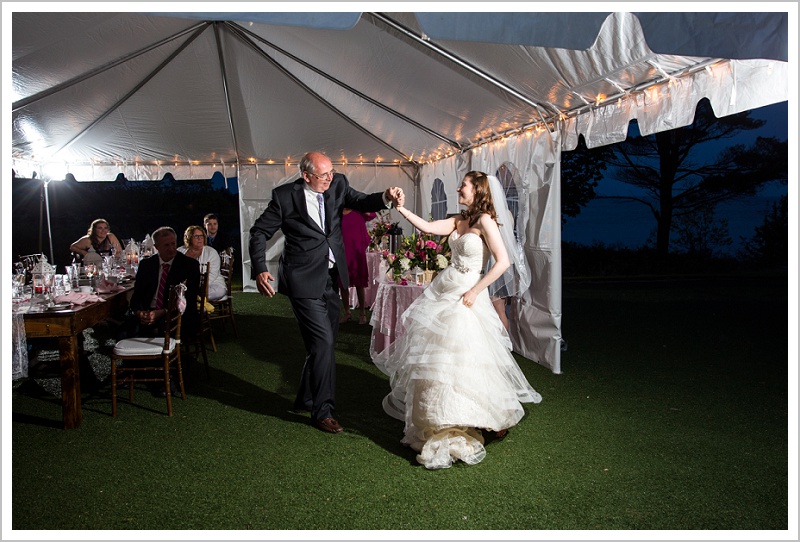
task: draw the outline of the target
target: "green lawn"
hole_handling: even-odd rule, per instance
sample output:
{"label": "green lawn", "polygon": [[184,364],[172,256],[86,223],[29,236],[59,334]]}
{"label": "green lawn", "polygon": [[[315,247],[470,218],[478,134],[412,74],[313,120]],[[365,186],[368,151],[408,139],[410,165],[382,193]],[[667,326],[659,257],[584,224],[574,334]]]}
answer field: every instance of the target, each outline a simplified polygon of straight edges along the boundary
{"label": "green lawn", "polygon": [[140,390],[133,405],[121,400],[117,418],[112,418],[108,382],[85,388],[82,428],[62,431],[59,401],[32,378],[16,386],[12,395],[11,442],[12,529],[17,530],[195,529],[334,530],[788,530],[788,413],[796,407],[796,388],[789,390],[787,282],[786,277],[640,282],[566,282],[563,289],[563,335],[567,342],[560,376],[524,358],[517,358],[532,385],[544,396],[540,405],[526,405],[527,415],[505,440],[489,444],[482,464],[429,472],[415,463],[414,453],[400,445],[403,424],[384,415],[380,405],[389,380],[369,362],[369,326],[348,323],[342,327],[338,353],[338,416],[346,432],[334,436],[311,428],[308,417],[290,412],[304,353],[288,303],[281,295],[269,300],[254,294],[234,294],[239,336],[217,329],[218,353],[210,353],[211,379],[195,364],[187,369],[187,400],[174,402],[175,417],[166,417],[164,401]]}

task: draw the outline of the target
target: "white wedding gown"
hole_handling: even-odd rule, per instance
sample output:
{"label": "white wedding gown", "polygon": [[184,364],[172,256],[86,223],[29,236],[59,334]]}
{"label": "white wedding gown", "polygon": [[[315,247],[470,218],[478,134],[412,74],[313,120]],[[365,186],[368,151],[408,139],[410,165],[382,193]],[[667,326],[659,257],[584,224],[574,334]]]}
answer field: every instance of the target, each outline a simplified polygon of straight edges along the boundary
{"label": "white wedding gown", "polygon": [[377,367],[390,377],[391,392],[383,399],[383,408],[391,416],[405,422],[403,443],[418,452],[417,460],[428,469],[448,468],[456,459],[472,465],[485,458],[484,440],[480,429],[498,431],[515,425],[525,415],[521,402],[539,403],[542,397],[530,386],[511,353],[511,342],[484,288],[470,308],[462,304],[462,295],[479,281],[489,253],[479,235],[472,233],[461,235],[453,231],[449,240],[452,253],[451,265],[442,271],[401,316],[406,333],[377,355],[373,360]]}

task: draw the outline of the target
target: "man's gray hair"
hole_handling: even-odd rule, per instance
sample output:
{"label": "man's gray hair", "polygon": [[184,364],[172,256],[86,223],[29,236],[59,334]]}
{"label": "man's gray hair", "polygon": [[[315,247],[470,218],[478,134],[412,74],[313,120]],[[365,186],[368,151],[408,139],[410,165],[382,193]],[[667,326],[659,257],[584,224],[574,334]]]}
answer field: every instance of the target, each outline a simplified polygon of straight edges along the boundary
{"label": "man's gray hair", "polygon": [[152,238],[154,242],[161,236],[165,235],[166,233],[170,233],[177,238],[177,234],[174,229],[168,226],[163,226],[156,229],[152,234]]}

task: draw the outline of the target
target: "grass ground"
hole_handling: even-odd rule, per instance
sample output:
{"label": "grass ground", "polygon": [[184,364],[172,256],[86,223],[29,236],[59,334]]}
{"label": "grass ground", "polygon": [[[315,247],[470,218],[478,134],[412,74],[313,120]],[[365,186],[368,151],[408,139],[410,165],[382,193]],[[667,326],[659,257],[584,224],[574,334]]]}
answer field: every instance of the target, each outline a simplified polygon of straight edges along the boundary
{"label": "grass ground", "polygon": [[12,530],[135,530],[190,529],[308,531],[308,539],[325,530],[637,530],[787,530],[789,525],[789,410],[797,408],[789,381],[787,283],[785,278],[623,282],[566,282],[563,289],[563,335],[567,342],[560,376],[522,357],[517,360],[544,402],[526,406],[526,416],[504,441],[489,443],[482,464],[429,472],[415,463],[414,453],[399,444],[403,425],[383,414],[379,403],[388,390],[387,378],[368,359],[370,326],[343,325],[338,350],[338,413],[346,432],[333,436],[311,428],[308,417],[290,412],[304,352],[286,298],[267,300],[254,294],[235,294],[239,339],[218,330],[219,352],[210,354],[211,378],[193,364],[187,374],[188,400],[174,403],[175,417],[166,417],[164,400],[138,391],[135,404],[120,403],[118,417],[112,419],[108,384],[104,381],[85,393],[81,429],[59,430],[60,402],[32,378],[16,387],[12,394],[11,441]]}

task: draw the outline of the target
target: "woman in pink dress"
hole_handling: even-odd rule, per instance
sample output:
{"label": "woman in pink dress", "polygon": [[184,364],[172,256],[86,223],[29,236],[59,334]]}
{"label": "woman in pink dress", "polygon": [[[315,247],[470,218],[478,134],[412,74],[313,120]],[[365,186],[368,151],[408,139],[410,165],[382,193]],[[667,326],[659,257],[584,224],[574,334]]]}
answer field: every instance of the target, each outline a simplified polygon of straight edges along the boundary
{"label": "woman in pink dress", "polygon": [[[365,289],[368,285],[369,275],[366,257],[366,251],[371,240],[365,223],[375,218],[376,213],[362,213],[344,208],[341,224],[348,270],[350,286],[356,288],[359,312],[359,324],[366,324]],[[344,309],[344,313],[340,322],[350,321],[351,317],[349,302],[349,290],[342,287],[340,280],[339,287]]]}

